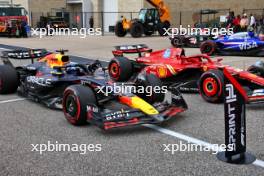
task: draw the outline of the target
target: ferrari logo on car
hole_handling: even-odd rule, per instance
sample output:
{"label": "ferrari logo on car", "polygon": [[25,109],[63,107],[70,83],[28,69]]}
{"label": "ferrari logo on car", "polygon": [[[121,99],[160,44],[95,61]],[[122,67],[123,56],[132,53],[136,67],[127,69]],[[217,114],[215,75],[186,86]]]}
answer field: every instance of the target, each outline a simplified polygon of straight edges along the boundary
{"label": "ferrari logo on car", "polygon": [[167,75],[167,69],[163,67],[158,67],[157,72],[159,77],[162,78],[166,77]]}

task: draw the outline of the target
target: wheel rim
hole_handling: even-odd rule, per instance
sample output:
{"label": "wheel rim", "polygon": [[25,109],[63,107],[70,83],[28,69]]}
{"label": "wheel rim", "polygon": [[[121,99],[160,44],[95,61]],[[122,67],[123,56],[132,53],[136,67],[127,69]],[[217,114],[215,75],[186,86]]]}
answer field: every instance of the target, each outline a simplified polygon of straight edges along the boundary
{"label": "wheel rim", "polygon": [[179,46],[180,44],[180,43],[179,39],[174,39],[174,44],[175,46]]}
{"label": "wheel rim", "polygon": [[141,29],[138,25],[136,28],[135,26],[135,30],[137,34],[141,33]]}
{"label": "wheel rim", "polygon": [[118,78],[120,74],[120,72],[119,65],[116,63],[112,63],[110,66],[110,73],[113,78]]}
{"label": "wheel rim", "polygon": [[79,110],[79,103],[77,101],[76,97],[73,95],[68,95],[66,99],[65,105],[66,109],[65,108],[67,115],[68,113],[68,117],[72,119],[78,119],[78,115],[80,111]]}
{"label": "wheel rim", "polygon": [[203,87],[204,92],[207,97],[211,97],[216,95],[218,91],[218,86],[217,82],[214,78],[210,77],[208,78],[207,78],[204,80]]}
{"label": "wheel rim", "polygon": [[209,45],[205,45],[204,47],[204,51],[203,49],[204,53],[210,53],[212,49],[213,48]]}

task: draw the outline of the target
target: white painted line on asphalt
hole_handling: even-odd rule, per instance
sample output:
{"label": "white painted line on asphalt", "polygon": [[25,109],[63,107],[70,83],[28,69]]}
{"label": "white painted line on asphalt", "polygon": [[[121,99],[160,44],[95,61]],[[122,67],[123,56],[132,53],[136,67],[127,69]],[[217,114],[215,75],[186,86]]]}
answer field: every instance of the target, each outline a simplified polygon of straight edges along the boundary
{"label": "white painted line on asphalt", "polygon": [[[144,126],[148,128],[152,129],[167,135],[172,136],[181,140],[186,141],[190,143],[191,143],[206,147],[206,148],[210,148],[211,150],[215,152],[219,152],[220,150],[215,147],[214,146],[214,145],[204,141],[188,136],[174,131],[163,128],[160,127],[155,125],[150,124],[146,124],[142,126]],[[260,160],[256,160],[253,164],[257,166],[262,167],[264,168],[264,161]]]}
{"label": "white painted line on asphalt", "polygon": [[1,48],[0,49],[1,50],[9,50],[11,49]]}
{"label": "white painted line on asphalt", "polygon": [[253,164],[257,166],[259,166],[264,168],[264,161],[260,160],[257,159]]}
{"label": "white painted line on asphalt", "polygon": [[21,98],[17,99],[12,99],[8,100],[0,101],[0,104],[3,104],[15,102],[22,101],[26,100],[26,98]]}

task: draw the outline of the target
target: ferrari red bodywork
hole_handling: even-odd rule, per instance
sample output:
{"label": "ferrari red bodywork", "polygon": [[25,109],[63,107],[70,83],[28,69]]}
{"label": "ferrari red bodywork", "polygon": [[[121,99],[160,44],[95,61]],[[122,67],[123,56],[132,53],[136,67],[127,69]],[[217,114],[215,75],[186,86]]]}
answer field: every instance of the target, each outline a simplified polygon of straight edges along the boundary
{"label": "ferrari red bodywork", "polygon": [[[128,60],[132,64],[133,74],[142,72],[155,75],[170,85],[183,85],[179,87],[183,91],[198,91],[202,94],[215,97],[216,95],[220,96],[224,95],[222,90],[224,78],[222,73],[219,72],[224,68],[238,80],[242,86],[247,88],[249,96],[255,94],[254,90],[264,90],[264,78],[255,74],[239,69],[221,63],[222,58],[217,58],[216,60],[212,60],[208,55],[201,55],[185,56],[185,51],[181,48],[172,48],[151,52],[140,52],[143,50],[150,51],[150,49],[143,49],[145,45],[136,51],[139,53],[140,57],[133,60],[127,58],[122,55],[125,53],[133,53],[129,48],[134,48],[131,46],[122,48],[127,48],[122,50],[118,46],[119,50],[113,51],[115,58],[109,63],[109,72],[113,79],[118,80],[118,76],[113,77],[111,65],[115,64],[119,65],[119,69],[115,73],[115,75],[121,75],[125,73],[130,74],[127,66],[125,71],[120,63],[123,60]],[[210,102],[215,102],[216,98],[212,99],[206,100]],[[258,98],[264,99],[264,97],[258,96]],[[205,74],[209,72],[209,76]]]}

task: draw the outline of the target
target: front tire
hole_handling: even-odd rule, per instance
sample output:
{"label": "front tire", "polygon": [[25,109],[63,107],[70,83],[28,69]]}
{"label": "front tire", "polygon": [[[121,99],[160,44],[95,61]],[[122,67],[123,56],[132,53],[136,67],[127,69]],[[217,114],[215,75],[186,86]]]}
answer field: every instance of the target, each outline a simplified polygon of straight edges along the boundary
{"label": "front tire", "polygon": [[17,89],[19,85],[19,79],[17,71],[12,67],[7,65],[0,65],[0,94],[7,94],[16,92]]}
{"label": "front tire", "polygon": [[200,50],[202,54],[207,54],[209,56],[213,55],[216,51],[216,46],[215,42],[211,41],[206,41],[202,43],[200,47]]}
{"label": "front tire", "polygon": [[[161,90],[158,93],[156,90],[156,93],[154,87],[159,87],[161,89],[162,87],[163,85],[161,81],[158,77],[153,74],[147,74],[144,79],[138,79],[136,82],[136,84],[139,90],[140,86],[142,89],[144,86],[145,90],[144,93],[138,93],[138,96],[145,100],[149,103],[152,104],[156,102],[162,102],[164,100],[165,96],[165,94],[161,92]],[[149,88],[151,88],[151,92],[146,92],[149,91]]]}
{"label": "front tire", "polygon": [[63,99],[63,110],[65,117],[70,124],[78,126],[82,125],[87,124],[87,105],[97,105],[97,102],[96,97],[92,89],[91,88],[80,85],[72,85],[67,88],[64,92]]}
{"label": "front tire", "polygon": [[142,36],[144,32],[144,28],[142,24],[140,23],[136,23],[138,22],[134,23],[133,23],[131,27],[130,32],[132,37],[137,38],[142,37]]}
{"label": "front tire", "polygon": [[224,79],[223,72],[222,72],[219,70],[211,70],[206,72],[201,76],[201,77],[199,81],[198,86],[200,93],[203,99],[211,103],[218,103],[223,101],[224,95]]}
{"label": "front tire", "polygon": [[110,63],[109,64],[108,69],[110,77],[115,81],[126,81],[130,79],[133,73],[133,67],[132,63],[128,58],[124,57],[117,57],[113,59],[112,59]]}

